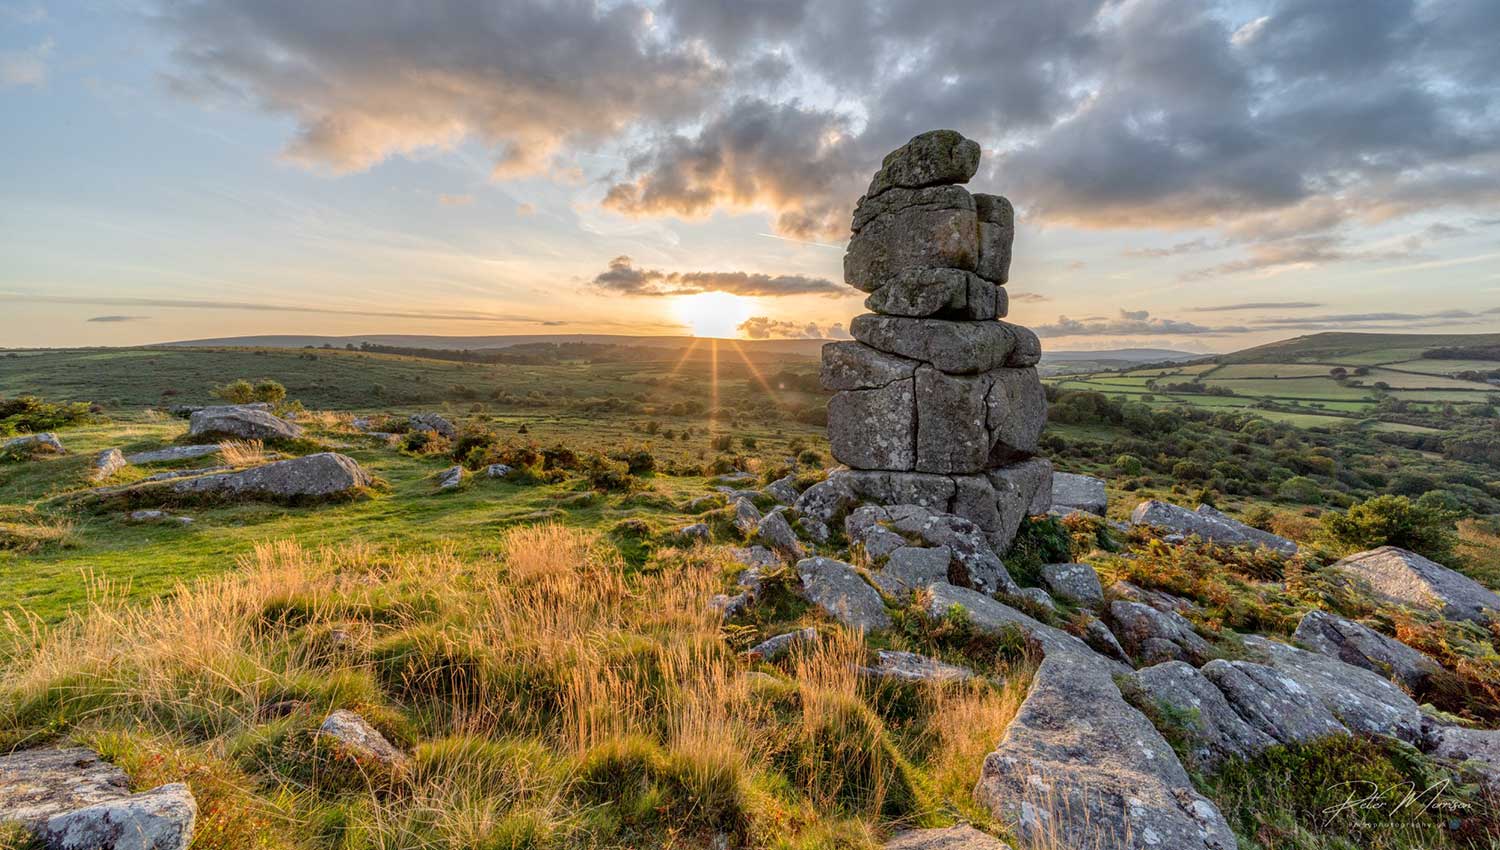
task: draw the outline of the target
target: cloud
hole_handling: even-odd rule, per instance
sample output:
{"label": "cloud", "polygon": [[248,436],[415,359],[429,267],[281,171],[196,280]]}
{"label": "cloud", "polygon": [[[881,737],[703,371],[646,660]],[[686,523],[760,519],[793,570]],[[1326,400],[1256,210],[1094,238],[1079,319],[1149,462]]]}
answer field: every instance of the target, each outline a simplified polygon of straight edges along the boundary
{"label": "cloud", "polygon": [[1191,308],[1192,312],[1217,312],[1246,311],[1270,309],[1311,309],[1326,306],[1316,302],[1301,302],[1289,301],[1287,302],[1253,302],[1213,306],[1203,306]]}
{"label": "cloud", "polygon": [[1485,320],[1486,316],[1500,312],[1500,308],[1479,312],[1460,309],[1453,309],[1420,313],[1400,312],[1346,313],[1291,318],[1287,317],[1262,319],[1254,322],[1257,330],[1292,330],[1322,328],[1343,329],[1402,328],[1414,326],[1463,325]]}
{"label": "cloud", "polygon": [[475,200],[474,195],[464,194],[439,194],[438,199],[441,204],[447,206],[463,206],[472,205]]}
{"label": "cloud", "polygon": [[527,217],[534,215],[536,211],[535,205],[527,202],[517,204],[515,211],[518,216]]}
{"label": "cloud", "polygon": [[85,321],[93,323],[117,323],[146,320],[150,318],[146,316],[120,315],[103,315],[89,318]]}
{"label": "cloud", "polygon": [[47,39],[28,49],[7,51],[0,51],[0,89],[12,87],[38,87],[44,85],[48,78],[48,61],[55,46],[53,40]]}
{"label": "cloud", "polygon": [[823,327],[814,322],[803,322],[773,319],[765,316],[754,316],[738,325],[737,329],[751,339],[787,338],[792,339],[850,339],[850,335],[842,323],[836,323]]}
{"label": "cloud", "polygon": [[1241,326],[1211,327],[1180,320],[1153,317],[1146,311],[1131,311],[1121,310],[1116,318],[1096,318],[1072,319],[1060,315],[1056,323],[1034,327],[1035,332],[1041,337],[1174,335],[1225,335],[1249,332],[1247,328]]}
{"label": "cloud", "polygon": [[1009,301],[1012,303],[1033,303],[1051,301],[1050,297],[1040,293],[1028,292],[1020,292],[1018,293],[1009,293]]}
{"label": "cloud", "polygon": [[695,114],[721,72],[707,56],[656,36],[649,7],[632,1],[604,5],[587,0],[517,0],[492,4],[418,3],[374,13],[355,0],[308,3],[266,3],[259,0],[205,0],[193,3],[162,3],[158,20],[177,42],[169,82],[176,91],[197,98],[239,101],[292,119],[298,127],[283,154],[292,161],[341,173],[367,169],[388,157],[451,148],[470,138],[489,147],[497,176],[543,172],[553,154],[568,145],[591,146],[616,137],[639,122],[676,119]]}
{"label": "cloud", "polygon": [[[82,305],[167,308],[205,310],[227,310],[261,312],[300,313],[450,321],[472,321],[529,324],[552,324],[556,322],[531,317],[473,312],[452,313],[345,308],[198,299],[169,299],[138,297],[84,296],[63,296],[5,292],[0,292],[0,302],[78,304]],[[116,320],[110,316],[99,320]]]}
{"label": "cloud", "polygon": [[828,279],[794,275],[773,275],[741,272],[667,272],[637,268],[629,256],[619,256],[610,261],[609,268],[594,278],[593,285],[604,291],[622,295],[643,296],[681,295],[715,291],[747,296],[782,296],[812,294],[829,295],[846,295],[848,290]]}

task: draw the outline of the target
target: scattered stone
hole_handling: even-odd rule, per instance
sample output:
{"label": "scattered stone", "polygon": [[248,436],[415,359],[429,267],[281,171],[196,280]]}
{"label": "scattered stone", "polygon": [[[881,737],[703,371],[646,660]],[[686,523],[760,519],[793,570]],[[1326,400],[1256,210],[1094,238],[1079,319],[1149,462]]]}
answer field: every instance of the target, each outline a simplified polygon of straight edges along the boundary
{"label": "scattered stone", "polygon": [[764,489],[764,493],[773,499],[779,504],[792,507],[800,494],[796,486],[796,476],[788,475],[769,483]]}
{"label": "scattered stone", "polygon": [[437,485],[439,490],[449,490],[459,487],[463,482],[468,473],[462,465],[455,465],[443,471],[438,478],[438,483]]}
{"label": "scattered stone", "polygon": [[1353,621],[1320,611],[1310,611],[1301,620],[1293,637],[1307,649],[1390,678],[1413,690],[1420,689],[1431,676],[1443,670],[1433,659],[1399,641]]}
{"label": "scattered stone", "polygon": [[353,459],[338,453],[325,452],[276,462],[240,471],[189,478],[170,485],[173,493],[275,499],[326,498],[346,495],[373,484],[371,476]]}
{"label": "scattered stone", "polygon": [[1147,605],[1159,611],[1177,613],[1183,615],[1196,613],[1200,610],[1197,604],[1179,597],[1159,591],[1145,589],[1124,580],[1117,580],[1110,588],[1111,594],[1118,598]]}
{"label": "scattered stone", "polygon": [[883,568],[871,576],[873,582],[885,593],[896,596],[924,588],[935,582],[946,582],[953,555],[947,547],[925,548],[903,546],[891,552]]}
{"label": "scattered stone", "polygon": [[747,656],[750,661],[776,662],[797,648],[815,643],[818,639],[818,631],[813,627],[807,627],[799,630],[775,636],[761,643],[747,651]]}
{"label": "scattered stone", "polygon": [[153,522],[174,522],[181,525],[190,525],[195,521],[191,518],[184,516],[175,516],[161,510],[150,509],[132,511],[129,515],[129,519],[134,522],[142,523]]}
{"label": "scattered stone", "polygon": [[1276,739],[1249,724],[1230,704],[1224,693],[1200,671],[1182,661],[1170,661],[1136,671],[1133,677],[1144,695],[1166,710],[1167,715],[1178,722],[1192,744],[1192,755],[1196,767],[1210,771],[1227,759],[1245,759],[1276,743]]}
{"label": "scattered stone", "polygon": [[406,764],[407,756],[393,745],[386,738],[359,715],[351,711],[340,709],[329,714],[320,725],[318,734],[331,739],[336,747],[361,762],[372,762],[386,769],[400,768]]}
{"label": "scattered stone", "polygon": [[966,825],[950,827],[910,830],[897,835],[883,845],[884,850],[1011,850],[1008,844]]}
{"label": "scattered stone", "polygon": [[694,523],[680,528],[677,532],[677,536],[692,541],[708,541],[711,536],[710,527],[705,523]]}
{"label": "scattered stone", "polygon": [[101,481],[108,478],[125,467],[127,463],[122,453],[116,448],[110,448],[102,451],[95,457],[91,477],[95,481]]}
{"label": "scattered stone", "polygon": [[746,471],[733,471],[719,476],[714,480],[723,484],[741,484],[755,481],[756,477],[754,474]]}
{"label": "scattered stone", "polygon": [[142,479],[142,483],[146,483],[181,479],[232,471],[235,468],[227,465],[218,465],[209,467],[166,471],[150,475]]}
{"label": "scattered stone", "polygon": [[800,516],[802,529],[816,543],[826,543],[830,535],[829,525],[838,521],[859,502],[853,490],[848,475],[835,472],[823,481],[810,486],[797,499],[794,508]]}
{"label": "scattered stone", "polygon": [[885,156],[866,193],[871,198],[893,187],[920,188],[936,185],[948,185],[968,182],[977,171],[981,153],[979,145],[953,130],[934,130],[920,134]]}
{"label": "scattered stone", "polygon": [[141,793],[52,816],[36,833],[45,847],[61,850],[187,850],[192,841],[197,813],[196,800],[185,783],[171,783]]}
{"label": "scattered stone", "polygon": [[1385,546],[1349,556],[1334,564],[1333,568],[1365,582],[1378,595],[1388,601],[1422,610],[1438,613],[1447,618],[1469,620],[1483,624],[1492,614],[1500,614],[1500,596],[1468,577],[1415,553],[1392,546]]}
{"label": "scattered stone", "polygon": [[216,406],[200,409],[190,415],[189,435],[197,438],[216,437],[229,437],[241,439],[295,439],[302,436],[303,428],[276,416],[267,410],[248,406]]}
{"label": "scattered stone", "polygon": [[[938,581],[949,581],[990,594],[1015,592],[1018,587],[978,526],[962,517],[911,504],[896,504],[890,507],[871,505],[857,509],[845,520],[845,531],[851,542],[864,542],[877,535],[875,529],[886,529],[903,537],[914,537],[935,550],[947,550],[951,559]],[[892,569],[888,562],[886,572]],[[912,556],[926,558],[936,556]]]}
{"label": "scattered stone", "polygon": [[194,445],[176,446],[126,455],[125,459],[128,464],[141,465],[195,459],[220,453],[220,447],[216,444],[200,444]]}
{"label": "scattered stone", "polygon": [[1295,555],[1299,550],[1298,544],[1290,540],[1249,526],[1234,520],[1207,505],[1200,506],[1195,512],[1157,500],[1149,500],[1138,505],[1131,517],[1132,524],[1164,529],[1223,545],[1263,547],[1284,555]]}
{"label": "scattered stone", "polygon": [[1066,511],[1078,510],[1105,517],[1107,509],[1107,496],[1104,481],[1095,477],[1070,473],[1054,472],[1053,479],[1052,502],[1054,508]]}
{"label": "scattered stone", "polygon": [[857,542],[862,545],[866,554],[872,559],[877,560],[889,557],[898,549],[908,546],[909,542],[901,535],[880,526],[876,526],[865,532],[861,540],[851,542]]}
{"label": "scattered stone", "polygon": [[749,571],[761,572],[779,567],[782,562],[776,554],[764,546],[753,545],[748,547],[731,549],[730,554],[738,562],[745,565]]}
{"label": "scattered stone", "polygon": [[423,431],[436,433],[443,437],[450,439],[456,438],[458,433],[456,428],[449,420],[437,413],[430,412],[413,414],[408,418],[408,428],[412,431]]}
{"label": "scattered stone", "polygon": [[1043,583],[1053,596],[1071,604],[1086,607],[1097,607],[1102,605],[1104,600],[1102,588],[1096,570],[1087,564],[1069,563],[1042,565],[1041,574]]}
{"label": "scattered stone", "polygon": [[1202,675],[1216,687],[1235,711],[1250,727],[1280,743],[1304,742],[1337,735],[1347,735],[1348,731],[1329,710],[1298,682],[1266,666],[1245,661],[1217,659],[1206,664],[1201,669]]}
{"label": "scattered stone", "polygon": [[9,451],[27,451],[39,453],[52,453],[63,454],[67,451],[55,435],[49,432],[29,434],[9,439],[0,445],[0,452]]}
{"label": "scattered stone", "polygon": [[790,560],[798,560],[805,556],[805,551],[782,511],[778,509],[766,514],[759,522],[754,530],[754,539],[758,542]]}
{"label": "scattered stone", "polygon": [[762,519],[761,513],[748,498],[738,498],[735,503],[735,511],[734,526],[744,535],[749,536],[755,533]]}
{"label": "scattered stone", "polygon": [[1116,625],[1118,637],[1127,650],[1147,665],[1173,660],[1187,660],[1198,666],[1207,662],[1214,657],[1213,647],[1193,629],[1192,623],[1173,611],[1161,611],[1141,603],[1119,600],[1110,605],[1110,614]]}
{"label": "scattered stone", "polygon": [[892,623],[878,592],[863,580],[859,573],[849,564],[826,557],[811,557],[797,562],[797,570],[808,598],[826,613],[853,629],[868,633],[884,630]]}
{"label": "scattered stone", "polygon": [[486,466],[485,471],[486,477],[493,479],[500,479],[508,477],[513,471],[512,467],[505,464],[496,463]]}
{"label": "scattered stone", "polygon": [[186,784],[172,783],[138,794],[131,794],[125,773],[86,748],[28,750],[0,757],[0,822],[18,823],[33,833],[42,846],[64,850],[186,850],[191,841],[197,811],[196,802]]}
{"label": "scattered stone", "polygon": [[880,681],[923,682],[950,683],[971,680],[975,675],[971,670],[919,654],[901,651],[877,650],[874,665],[861,667],[857,670],[861,676]]}
{"label": "scattered stone", "polygon": [[129,796],[129,778],[120,768],[104,760],[95,752],[81,748],[24,750],[0,757],[0,821],[9,820],[37,827],[53,815]]}

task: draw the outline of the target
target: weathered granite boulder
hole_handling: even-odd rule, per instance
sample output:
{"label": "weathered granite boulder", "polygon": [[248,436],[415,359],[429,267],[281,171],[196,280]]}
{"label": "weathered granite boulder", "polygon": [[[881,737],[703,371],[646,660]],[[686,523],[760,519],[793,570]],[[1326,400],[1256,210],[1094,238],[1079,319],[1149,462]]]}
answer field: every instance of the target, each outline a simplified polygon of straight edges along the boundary
{"label": "weathered granite boulder", "polygon": [[989,433],[989,466],[1003,465],[1035,454],[1047,419],[1047,405],[1045,391],[1035,369],[1031,367],[1019,368],[1004,368],[990,372],[991,384],[986,397],[986,421]]}
{"label": "weathered granite boulder", "polygon": [[300,426],[279,417],[266,410],[244,406],[217,406],[200,409],[190,416],[189,436],[202,438],[221,437],[244,439],[294,439],[302,436],[303,430]]}
{"label": "weathered granite boulder", "polygon": [[1394,603],[1441,614],[1445,618],[1469,620],[1482,623],[1492,616],[1500,616],[1500,596],[1472,579],[1415,553],[1392,546],[1386,546],[1349,556],[1336,563],[1334,568],[1367,584],[1379,596]]}
{"label": "weathered granite boulder", "polygon": [[1064,564],[1047,564],[1042,566],[1041,575],[1043,583],[1053,596],[1071,604],[1086,607],[1100,607],[1104,600],[1103,591],[1096,571],[1088,564],[1066,563]]}
{"label": "weathered granite boulder", "polygon": [[1218,659],[1204,665],[1200,673],[1215,686],[1243,720],[1257,731],[1281,743],[1303,742],[1330,736],[1347,735],[1348,731],[1329,710],[1296,680],[1282,675],[1270,667],[1245,661]]}
{"label": "weathered granite boulder", "polygon": [[685,540],[707,542],[711,537],[711,528],[705,523],[693,523],[681,527],[676,531],[677,536]]}
{"label": "weathered granite boulder", "polygon": [[917,413],[913,380],[898,380],[880,388],[838,391],[828,402],[828,436],[832,455],[840,462],[859,469],[909,470],[915,468],[917,459],[915,440],[917,425]]}
{"label": "weathered granite boulder", "polygon": [[1191,623],[1175,612],[1161,611],[1144,604],[1118,599],[1110,605],[1109,610],[1116,627],[1116,633],[1127,650],[1147,666],[1171,660],[1185,660],[1201,666],[1214,657],[1213,647],[1195,631]]}
{"label": "weathered granite boulder", "polygon": [[1421,740],[1422,715],[1418,705],[1402,690],[1380,675],[1320,654],[1306,651],[1256,635],[1247,635],[1242,638],[1244,646],[1264,665],[1273,669],[1283,677],[1297,683],[1312,698],[1321,703],[1348,729],[1367,734],[1388,735],[1410,743]]}
{"label": "weathered granite boulder", "polygon": [[798,560],[805,556],[806,552],[780,509],[767,513],[756,526],[754,533],[754,540],[790,560]]}
{"label": "weathered granite boulder", "polygon": [[953,557],[948,547],[928,548],[903,546],[892,551],[881,569],[871,575],[871,579],[880,590],[894,596],[922,589],[935,582],[945,582],[949,580],[949,570]]}
{"label": "weathered granite boulder", "polygon": [[1131,660],[1106,623],[1096,617],[1089,617],[1082,638],[1091,649],[1108,658],[1128,665]]}
{"label": "weathered granite boulder", "polygon": [[1056,602],[1046,590],[1038,587],[1023,587],[1014,592],[1014,597],[1025,601],[1046,611],[1052,612],[1057,610]]}
{"label": "weathered granite boulder", "polygon": [[951,683],[971,680],[975,675],[971,670],[922,655],[905,651],[877,650],[874,662],[870,665],[859,668],[858,672],[864,677],[879,681],[924,682]]}
{"label": "weathered granite boulder", "polygon": [[[916,427],[913,463],[906,467],[886,464],[870,467],[848,461],[850,465],[862,468],[905,469],[937,473],[971,473],[983,470],[987,465],[990,449],[986,399],[993,382],[987,375],[973,376],[949,375],[925,364],[916,370],[914,380],[914,404],[908,421]],[[871,421],[872,428],[882,428],[882,423]],[[830,405],[830,423],[834,422],[833,409]],[[908,430],[900,434],[904,439],[912,432]],[[866,439],[876,439],[872,433]]]}
{"label": "weathered granite boulder", "polygon": [[385,769],[401,769],[407,764],[407,756],[359,715],[351,711],[340,709],[330,712],[319,727],[318,735],[331,741],[334,747],[361,762],[380,766]]}
{"label": "weathered granite boulder", "polygon": [[467,475],[467,470],[461,465],[455,465],[446,469],[438,476],[437,483],[438,490],[449,490],[458,488],[464,481]]}
{"label": "weathered granite boulder", "polygon": [[781,505],[790,506],[794,505],[799,495],[795,475],[787,475],[768,484],[764,489],[764,493]]}
{"label": "weathered granite boulder", "polygon": [[1465,765],[1480,774],[1486,786],[1493,792],[1500,792],[1500,730],[1472,729],[1449,725],[1436,727],[1429,732],[1423,744],[1429,755]]}
{"label": "weathered granite boulder", "polygon": [[1104,481],[1095,477],[1070,473],[1055,472],[1053,476],[1053,488],[1052,497],[1053,509],[1068,512],[1076,510],[1105,517],[1107,510],[1107,496]]}
{"label": "weathered granite boulder", "polygon": [[999,321],[956,322],[938,319],[862,314],[851,321],[850,332],[859,342],[886,353],[921,361],[949,374],[977,374],[1008,365],[1035,365],[1035,361],[1023,364],[1009,362],[1012,350],[1018,345],[1019,336],[1014,325]]}
{"label": "weathered granite boulder", "polygon": [[865,582],[856,569],[847,563],[824,557],[813,557],[797,562],[797,570],[807,598],[826,613],[853,629],[869,633],[886,629],[891,625],[891,620],[877,590]]}
{"label": "weathered granite boulder", "polygon": [[1223,545],[1261,547],[1286,555],[1294,555],[1300,549],[1295,542],[1249,526],[1234,520],[1207,505],[1200,506],[1196,513],[1155,499],[1139,504],[1131,516],[1132,524],[1164,529]]}
{"label": "weathered granite boulder", "polygon": [[0,452],[9,451],[21,451],[37,453],[53,453],[62,454],[67,452],[55,434],[49,432],[28,434],[8,439],[0,444]]}
{"label": "weathered granite boulder", "polygon": [[889,354],[856,341],[826,343],[822,349],[820,381],[824,388],[830,391],[879,388],[904,379],[911,379],[920,362]]}
{"label": "weathered granite boulder", "polygon": [[339,453],[324,452],[276,462],[244,470],[183,479],[170,485],[170,492],[184,495],[191,494],[240,498],[260,498],[276,500],[289,500],[329,498],[351,494],[374,483],[372,477],[353,459]]}
{"label": "weathered granite boulder", "polygon": [[1224,693],[1199,670],[1182,661],[1171,661],[1137,670],[1133,677],[1143,695],[1165,709],[1168,716],[1185,721],[1183,731],[1192,745],[1192,756],[1196,767],[1209,771],[1227,759],[1245,759],[1276,743],[1275,739],[1248,723],[1230,704]]}
{"label": "weathered granite boulder", "polygon": [[216,454],[222,450],[218,444],[201,444],[195,445],[176,446],[125,455],[126,462],[130,464],[141,465],[156,463],[174,462],[198,458]]}
{"label": "weathered granite boulder", "polygon": [[450,439],[455,438],[458,432],[456,428],[449,420],[437,413],[429,412],[425,413],[412,414],[408,420],[408,428],[412,431],[424,431],[433,432]]}
{"label": "weathered granite boulder", "polygon": [[486,465],[484,472],[486,477],[493,479],[500,479],[505,478],[513,472],[513,468],[509,465],[498,463]]}
{"label": "weathered granite boulder", "polygon": [[861,200],[856,206],[851,237],[844,258],[845,282],[861,291],[871,292],[889,282],[896,273],[915,268],[950,268],[973,271],[979,261],[978,225],[973,198],[964,189],[954,186],[934,186],[915,189],[898,188]]}
{"label": "weathered granite boulder", "polygon": [[1008,282],[1015,227],[1013,206],[1009,200],[1002,196],[975,192],[974,197],[979,234],[979,256],[976,266],[977,275],[996,284],[1004,284]]}
{"label": "weathered granite boulder", "polygon": [[[936,552],[947,551],[949,563],[936,580],[949,581],[987,593],[1009,593],[1019,589],[990,545],[982,529],[962,517],[918,505],[896,504],[889,507],[868,505],[851,512],[845,521],[846,534],[852,542],[866,541],[880,529],[919,540]],[[931,572],[937,573],[936,556],[907,553],[911,559],[930,559],[921,561]],[[907,578],[915,579],[917,572],[915,565],[910,571],[902,570],[903,578],[897,579],[904,584]],[[892,573],[892,565],[888,562],[884,573]]]}
{"label": "weathered granite boulder", "polygon": [[754,534],[762,519],[762,514],[749,498],[742,498],[736,500],[734,507],[734,526],[744,535],[749,536]]}
{"label": "weathered granite boulder", "polygon": [[919,268],[897,272],[883,285],[872,292],[865,300],[866,308],[878,314],[918,318],[933,317],[955,320],[990,320],[1005,317],[1008,313],[1009,299],[1006,290],[972,272],[946,268]]}
{"label": "weathered granite boulder", "polygon": [[177,782],[132,795],[126,774],[88,749],[33,749],[0,757],[0,823],[17,822],[33,833],[42,846],[56,850],[185,850],[191,841],[197,811],[196,802],[187,786]]}
{"label": "weathered granite boulder", "polygon": [[810,486],[800,494],[794,506],[799,516],[803,532],[816,543],[828,542],[830,534],[830,525],[839,521],[847,512],[858,504],[859,498],[854,491],[845,469],[831,474],[823,481]]}
{"label": "weathered granite boulder", "polygon": [[953,130],[932,130],[918,135],[885,156],[867,191],[867,196],[875,196],[893,187],[920,188],[927,186],[967,183],[977,171],[981,153],[979,145]]}
{"label": "weathered granite boulder", "polygon": [[1118,580],[1110,586],[1110,592],[1114,597],[1143,604],[1164,612],[1173,612],[1183,615],[1198,613],[1201,609],[1196,603],[1161,591],[1143,588],[1124,580]]}
{"label": "weathered granite boulder", "polygon": [[748,650],[746,654],[749,660],[756,661],[774,662],[784,657],[797,648],[814,644],[818,639],[818,633],[815,627],[807,627],[802,629],[777,635],[766,640]]}
{"label": "weathered granite boulder", "polygon": [[966,825],[952,827],[911,830],[897,835],[883,845],[884,850],[1010,850],[1009,846],[1000,840]]}
{"label": "weathered granite boulder", "polygon": [[108,478],[128,465],[123,454],[116,448],[110,448],[102,451],[95,457],[90,474],[93,481],[101,481]]}
{"label": "weathered granite boulder", "polygon": [[1353,621],[1321,611],[1310,611],[1301,620],[1293,636],[1305,648],[1392,679],[1411,689],[1421,688],[1430,677],[1443,669],[1433,659],[1399,641]]}
{"label": "weathered granite boulder", "polygon": [[1011,630],[1018,630],[1039,646],[1044,654],[1074,654],[1094,659],[1106,665],[1112,673],[1125,674],[1130,672],[1130,668],[1110,661],[1095,653],[1079,638],[1059,629],[1044,624],[1018,610],[977,591],[944,583],[935,583],[926,589],[926,614],[933,619],[941,619],[956,607],[963,610],[971,627],[983,634],[1001,634]]}

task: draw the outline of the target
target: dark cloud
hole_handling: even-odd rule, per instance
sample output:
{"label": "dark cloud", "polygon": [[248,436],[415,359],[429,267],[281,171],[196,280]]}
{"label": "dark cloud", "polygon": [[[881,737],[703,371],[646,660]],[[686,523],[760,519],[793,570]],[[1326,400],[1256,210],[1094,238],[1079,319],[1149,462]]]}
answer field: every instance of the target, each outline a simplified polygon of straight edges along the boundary
{"label": "dark cloud", "polygon": [[103,315],[90,318],[85,321],[95,323],[118,323],[145,320],[151,318],[146,316],[120,315]]}
{"label": "dark cloud", "polygon": [[1244,303],[1214,306],[1203,306],[1192,308],[1192,312],[1217,312],[1246,311],[1272,309],[1315,309],[1325,305],[1315,302],[1250,302]]}
{"label": "dark cloud", "polygon": [[828,279],[794,275],[774,275],[740,272],[668,272],[637,268],[629,256],[619,256],[610,261],[609,268],[594,278],[593,285],[601,290],[624,295],[647,296],[681,295],[715,291],[747,296],[782,296],[812,294],[827,295],[847,295],[850,291]]}
{"label": "dark cloud", "polygon": [[1056,323],[1038,326],[1033,329],[1042,337],[1101,336],[1189,335],[1225,335],[1248,332],[1247,328],[1240,326],[1212,327],[1180,320],[1152,317],[1146,310],[1134,311],[1121,310],[1115,318],[1093,317],[1081,319],[1072,319],[1060,315]]}
{"label": "dark cloud", "polygon": [[835,323],[826,327],[821,327],[816,323],[774,319],[764,316],[755,316],[741,323],[736,329],[752,339],[788,338],[793,339],[847,339],[851,337],[842,323]]}

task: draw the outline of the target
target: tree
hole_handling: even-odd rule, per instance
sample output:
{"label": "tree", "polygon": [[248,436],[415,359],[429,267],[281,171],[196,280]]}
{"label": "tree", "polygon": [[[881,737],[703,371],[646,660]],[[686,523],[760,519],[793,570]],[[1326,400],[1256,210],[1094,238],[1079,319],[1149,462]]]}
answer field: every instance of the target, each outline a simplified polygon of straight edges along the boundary
{"label": "tree", "polygon": [[1382,495],[1352,506],[1344,513],[1329,512],[1322,517],[1323,530],[1329,542],[1343,555],[1387,545],[1405,549],[1438,561],[1448,560],[1453,554],[1453,539],[1448,527],[1457,517],[1455,513],[1429,500],[1416,503],[1404,496]]}

